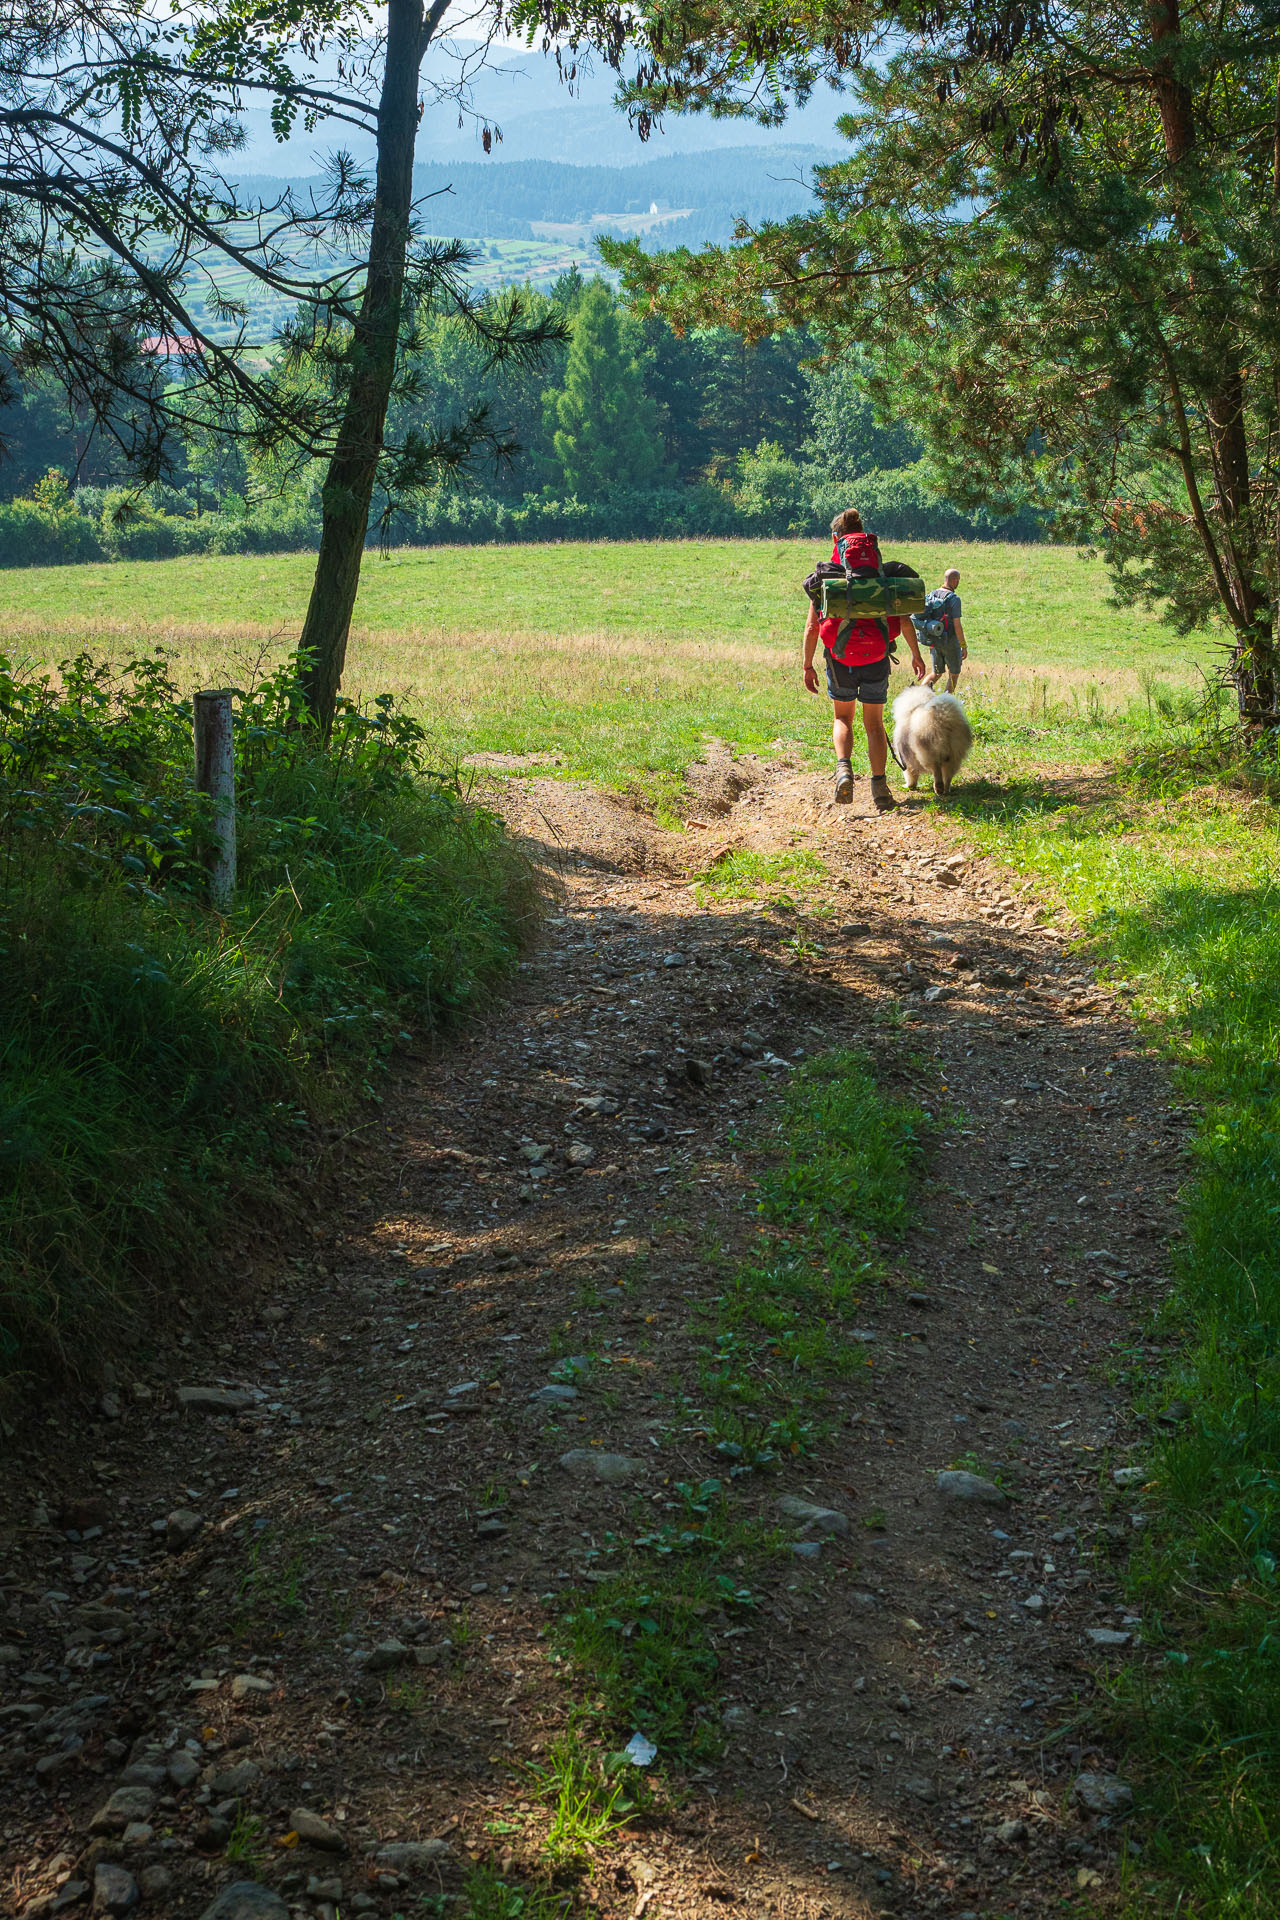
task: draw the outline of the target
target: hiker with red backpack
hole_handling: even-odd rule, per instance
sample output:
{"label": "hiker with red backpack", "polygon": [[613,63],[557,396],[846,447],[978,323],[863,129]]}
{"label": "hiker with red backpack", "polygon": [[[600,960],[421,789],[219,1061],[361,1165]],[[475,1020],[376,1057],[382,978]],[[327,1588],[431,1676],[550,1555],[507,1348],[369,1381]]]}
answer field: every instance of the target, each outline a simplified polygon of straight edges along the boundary
{"label": "hiker with red backpack", "polygon": [[906,638],[916,681],[922,680],[927,672],[910,615],[924,608],[923,581],[904,563],[882,562],[876,536],[865,531],[858,511],[847,508],[832,519],[833,553],[804,583],[811,602],[804,634],[803,671],[806,688],[815,695],[821,691],[813,660],[820,640],[824,648],[827,688],[833,704],[833,741],[836,758],[835,802],[851,804],[854,790],[852,755],[855,705],[861,705],[871,779],[871,797],[877,812],[893,810],[895,804],[886,775],[889,746],[883,719],[895,639]]}

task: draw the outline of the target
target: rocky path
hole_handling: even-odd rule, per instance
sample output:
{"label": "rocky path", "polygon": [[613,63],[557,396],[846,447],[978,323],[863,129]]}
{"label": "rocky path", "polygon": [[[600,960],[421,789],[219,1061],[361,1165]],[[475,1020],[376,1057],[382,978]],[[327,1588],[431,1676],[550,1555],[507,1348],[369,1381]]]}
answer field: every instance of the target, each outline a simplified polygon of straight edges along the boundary
{"label": "rocky path", "polygon": [[[709,1619],[722,1751],[678,1775],[654,1808],[557,1882],[587,1912],[616,1916],[1039,1916],[1106,1900],[1124,1841],[1127,1790],[1099,1736],[1097,1676],[1142,1634],[1121,1604],[1116,1567],[1139,1524],[1142,1440],[1114,1378],[1156,1355],[1142,1330],[1163,1279],[1183,1121],[1120,1010],[1002,873],[966,856],[922,804],[883,820],[832,806],[812,775],[718,758],[694,786],[690,832],[668,835],[614,801],[537,778],[502,786],[502,804],[545,862],[558,894],[541,943],[485,1030],[400,1074],[348,1203],[287,1260],[258,1259],[248,1298],[217,1322],[115,1353],[92,1405],[45,1397],[11,1442],[0,1498],[0,1913],[147,1913],[225,1920],[420,1913],[489,1861],[514,1888],[544,1872],[547,1811],[531,1773],[591,1694],[547,1635],[563,1592],[606,1579],[623,1541],[672,1512],[673,1489],[724,1469],[690,1408],[699,1312],[755,1234],[752,1143],[796,1061],[835,1045],[867,1049],[886,1088],[931,1110],[936,1131],[916,1229],[857,1307],[870,1365],[833,1384],[827,1435],[812,1455],[733,1481],[733,1501],[787,1538],[757,1569],[750,1617]],[[788,907],[701,899],[688,876],[732,847],[816,852],[823,871]]]}

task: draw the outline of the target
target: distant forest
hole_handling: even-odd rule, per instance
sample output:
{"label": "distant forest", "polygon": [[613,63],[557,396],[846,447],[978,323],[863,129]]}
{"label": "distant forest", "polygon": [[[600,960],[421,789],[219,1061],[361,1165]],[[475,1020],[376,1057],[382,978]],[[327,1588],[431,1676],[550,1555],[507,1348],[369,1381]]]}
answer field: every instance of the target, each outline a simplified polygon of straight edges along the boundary
{"label": "distant forest", "polygon": [[[439,432],[480,409],[512,455],[498,464],[476,465],[462,485],[376,503],[386,514],[370,535],[408,544],[544,538],[818,533],[836,509],[856,501],[879,530],[894,537],[1038,535],[1029,515],[1016,525],[960,513],[937,495],[920,442],[902,424],[875,417],[856,357],[825,366],[821,337],[794,329],[751,345],[724,328],[677,334],[662,320],[629,312],[608,282],[571,271],[549,293],[525,290],[530,317],[559,312],[572,334],[537,364],[493,368],[484,348],[458,320],[426,311],[419,314],[405,393],[393,401],[387,429],[394,442]],[[140,495],[130,487],[110,441],[92,431],[91,417],[46,377],[23,376],[0,356],[14,398],[0,413],[0,564],[306,547],[318,537],[320,467],[294,468],[228,432],[221,418],[175,442],[169,479]],[[324,376],[319,363],[281,375],[307,386]]]}
{"label": "distant forest", "polygon": [[[784,147],[774,150],[744,147],[691,155],[671,155],[627,167],[581,166],[550,161],[426,163],[414,169],[424,229],[442,235],[484,239],[530,239],[533,222],[588,226],[607,232],[611,217],[645,214],[655,202],[659,210],[689,209],[687,222],[664,222],[660,229],[663,244],[686,243],[685,225],[709,240],[728,239],[738,217],[753,222],[784,219],[812,204],[806,175],[827,156],[813,147]],[[244,195],[270,199],[290,184],[296,192],[322,186],[319,179],[288,182],[264,175],[241,180]]]}

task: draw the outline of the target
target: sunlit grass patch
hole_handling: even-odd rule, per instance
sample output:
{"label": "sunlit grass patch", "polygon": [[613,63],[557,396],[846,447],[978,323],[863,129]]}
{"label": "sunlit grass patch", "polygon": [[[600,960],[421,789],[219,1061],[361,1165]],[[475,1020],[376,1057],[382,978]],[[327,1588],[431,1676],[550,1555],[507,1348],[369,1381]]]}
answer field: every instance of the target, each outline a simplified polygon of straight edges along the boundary
{"label": "sunlit grass patch", "polygon": [[756,898],[774,888],[785,886],[791,892],[804,892],[822,883],[825,871],[821,858],[809,849],[769,852],[745,848],[734,848],[702,874],[698,882],[701,897],[716,900]]}
{"label": "sunlit grass patch", "polygon": [[624,1830],[652,1798],[643,1775],[621,1752],[604,1753],[594,1743],[580,1713],[565,1731],[552,1740],[539,1764],[529,1768],[531,1790],[550,1805],[551,1821],[542,1843],[546,1857],[555,1865],[577,1862]]}

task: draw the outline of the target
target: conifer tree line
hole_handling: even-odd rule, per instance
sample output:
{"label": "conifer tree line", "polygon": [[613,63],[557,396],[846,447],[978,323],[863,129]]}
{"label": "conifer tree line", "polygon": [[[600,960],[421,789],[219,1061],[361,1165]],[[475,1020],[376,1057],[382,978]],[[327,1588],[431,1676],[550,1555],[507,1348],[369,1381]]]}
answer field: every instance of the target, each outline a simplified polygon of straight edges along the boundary
{"label": "conifer tree line", "polygon": [[[638,317],[606,281],[573,271],[546,293],[522,291],[527,324],[565,330],[534,363],[497,366],[467,321],[450,312],[417,314],[402,389],[391,402],[386,433],[394,444],[444,435],[459,414],[487,419],[487,442],[450,486],[427,498],[375,501],[375,528],[386,508],[385,539],[409,543],[437,537],[505,538],[573,532],[641,533],[815,532],[851,491],[880,499],[882,524],[891,537],[995,530],[996,522],[956,513],[932,493],[920,442],[902,424],[878,425],[859,363],[822,365],[823,342],[807,329],[793,329],[751,344],[729,329],[703,328],[678,334],[659,316]],[[9,563],[72,560],[101,552],[140,555],[308,544],[315,536],[320,467],[255,449],[247,437],[224,433],[220,418],[177,436],[169,476],[139,493],[113,447],[49,376],[25,381],[7,413],[7,456],[0,469],[0,527]],[[323,368],[303,358],[291,370],[292,403],[323,378]],[[1028,518],[1018,525],[1025,538],[1038,530]]]}

